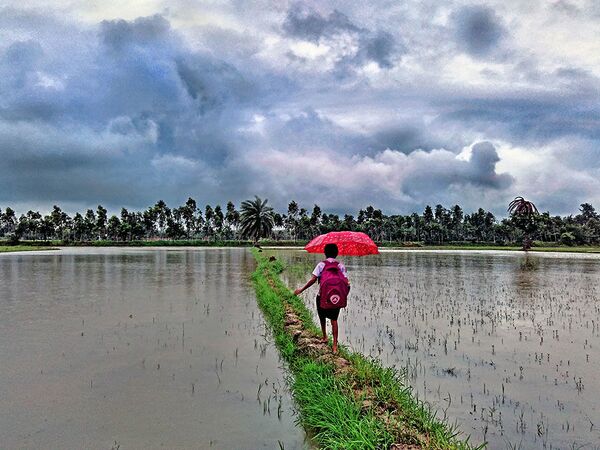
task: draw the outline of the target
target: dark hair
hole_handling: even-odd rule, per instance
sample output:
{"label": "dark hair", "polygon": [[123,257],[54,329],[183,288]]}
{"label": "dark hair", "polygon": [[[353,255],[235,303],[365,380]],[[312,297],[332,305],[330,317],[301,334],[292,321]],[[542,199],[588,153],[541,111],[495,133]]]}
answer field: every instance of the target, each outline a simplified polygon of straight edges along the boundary
{"label": "dark hair", "polygon": [[338,248],[336,244],[332,243],[325,245],[324,252],[326,257],[329,258],[336,258],[338,254]]}

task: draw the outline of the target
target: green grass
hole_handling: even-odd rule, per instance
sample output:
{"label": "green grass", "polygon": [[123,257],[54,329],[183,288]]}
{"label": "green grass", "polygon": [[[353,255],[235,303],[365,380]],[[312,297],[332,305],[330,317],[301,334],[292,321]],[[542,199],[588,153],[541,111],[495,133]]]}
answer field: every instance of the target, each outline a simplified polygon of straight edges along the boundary
{"label": "green grass", "polygon": [[[249,247],[254,246],[254,242],[250,240],[227,240],[181,239],[159,239],[155,240],[85,240],[81,241],[77,240],[57,240],[45,241],[23,240],[19,242],[24,245],[33,245],[41,246],[50,244],[60,246],[81,246],[104,247],[151,247],[174,246],[222,247]],[[262,246],[277,247],[304,246],[307,241],[278,241],[261,239],[258,243]]]}
{"label": "green grass", "polygon": [[377,419],[373,413],[363,412],[359,404],[349,395],[344,390],[340,380],[336,380],[331,366],[305,359],[295,363],[293,387],[294,398],[301,408],[301,422],[306,428],[314,433],[313,438],[318,444],[320,448],[333,449],[370,449],[387,448],[394,442],[393,436],[386,429],[383,423]]}
{"label": "green grass", "polygon": [[571,247],[567,246],[559,246],[555,247],[534,247],[530,250],[536,252],[562,252],[585,253],[600,253],[600,247],[594,246],[575,246]]}
{"label": "green grass", "polygon": [[224,240],[212,241],[188,239],[174,240],[163,239],[165,240],[145,240],[123,241],[102,240],[100,241],[65,242],[64,244],[70,246],[82,246],[105,247],[157,247],[170,246],[177,247],[182,246],[205,247],[249,247],[254,244],[250,241]]}
{"label": "green grass", "polygon": [[[290,370],[290,386],[300,415],[299,420],[312,437],[315,444],[324,449],[379,449],[388,448],[394,443],[420,444],[422,448],[463,450],[476,448],[460,437],[455,429],[437,418],[428,406],[415,398],[410,387],[403,383],[402,376],[395,369],[383,367],[378,360],[370,359],[340,346],[340,354],[351,362],[351,370],[336,373],[333,365],[313,359],[300,352],[292,338],[285,330],[285,305],[290,306],[301,321],[303,329],[317,336],[319,332],[310,312],[299,297],[293,295],[278,276],[285,268],[279,260],[270,262],[265,254],[252,250],[259,265],[252,276],[258,303],[273,333],[276,345]],[[362,402],[366,399],[370,401],[366,404]]]}
{"label": "green grass", "polygon": [[0,253],[16,252],[27,251],[50,250],[57,250],[53,247],[43,246],[18,245],[11,245],[7,246],[0,245]]}
{"label": "green grass", "polygon": [[[161,240],[145,240],[123,241],[104,240],[98,241],[62,241],[58,240],[46,241],[23,241],[19,244],[27,246],[82,246],[105,247],[113,246],[120,247],[161,247],[166,246],[221,247],[253,247],[253,242],[246,240],[220,240],[210,241],[198,239],[189,239],[175,240],[163,239]],[[381,242],[377,244],[382,249],[425,250],[488,250],[521,251],[521,245],[502,245],[467,243],[450,243],[442,245],[428,245],[421,242]],[[536,241],[531,252],[563,252],[586,253],[600,253],[600,246],[567,246]],[[258,243],[265,247],[303,247],[308,241],[278,241],[263,239]],[[293,267],[288,270],[301,270],[300,268],[294,269]]]}

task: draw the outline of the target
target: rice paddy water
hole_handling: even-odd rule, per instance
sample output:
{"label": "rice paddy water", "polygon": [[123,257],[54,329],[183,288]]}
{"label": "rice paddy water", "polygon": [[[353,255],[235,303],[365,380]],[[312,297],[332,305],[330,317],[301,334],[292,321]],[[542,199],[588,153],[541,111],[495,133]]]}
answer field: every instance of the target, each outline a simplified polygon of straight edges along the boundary
{"label": "rice paddy water", "polygon": [[285,373],[256,302],[249,275],[256,263],[247,249],[187,249],[67,248],[57,251],[0,255],[0,444],[2,448],[69,448],[104,449],[133,448],[306,449],[304,432],[296,425],[290,397],[284,381]]}
{"label": "rice paddy water", "polygon": [[[0,441],[5,448],[152,448],[156,447],[221,448],[307,448],[304,433],[294,423],[293,409],[278,356],[259,311],[248,278],[255,261],[246,249],[151,249],[69,248],[58,251],[0,255]],[[575,254],[523,254],[519,252],[392,251],[365,258],[344,258],[353,283],[348,309],[341,314],[341,343],[404,371],[415,392],[476,442],[489,441],[489,448],[600,449],[600,256]],[[320,256],[280,249],[278,257],[301,268],[283,273],[290,286],[300,286]],[[304,295],[307,303],[314,312],[314,288]]]}
{"label": "rice paddy water", "polygon": [[[489,442],[490,449],[600,449],[600,278],[600,255],[505,252],[447,251],[384,251],[381,255],[361,258],[342,258],[350,273],[352,286],[347,309],[341,314],[340,341],[355,350],[378,358],[385,364],[403,370],[418,396],[438,410],[438,415],[458,424],[460,429],[475,442]],[[280,250],[277,256],[298,268],[283,273],[290,287],[301,286],[320,257],[300,251]],[[314,288],[303,295],[307,303],[315,313]]]}

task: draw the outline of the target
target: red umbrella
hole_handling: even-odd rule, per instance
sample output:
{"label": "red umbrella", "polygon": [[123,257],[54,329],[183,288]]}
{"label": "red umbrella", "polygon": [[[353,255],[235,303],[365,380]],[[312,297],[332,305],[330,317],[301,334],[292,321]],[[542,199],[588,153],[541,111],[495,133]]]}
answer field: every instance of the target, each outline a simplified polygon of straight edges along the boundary
{"label": "red umbrella", "polygon": [[307,244],[304,249],[311,253],[323,253],[325,245],[332,243],[337,244],[339,255],[360,256],[379,253],[377,246],[369,236],[362,232],[342,231],[340,232],[332,232],[320,235],[316,237]]}

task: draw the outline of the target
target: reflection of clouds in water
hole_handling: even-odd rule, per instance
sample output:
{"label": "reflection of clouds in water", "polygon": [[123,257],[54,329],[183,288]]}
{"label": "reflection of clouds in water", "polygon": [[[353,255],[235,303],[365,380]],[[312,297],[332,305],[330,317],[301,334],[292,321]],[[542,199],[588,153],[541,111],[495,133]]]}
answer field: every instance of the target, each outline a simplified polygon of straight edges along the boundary
{"label": "reflection of clouds in water", "polygon": [[[248,279],[254,261],[247,249],[67,248],[55,253],[0,256],[0,353],[3,365],[0,374],[0,410],[12,413],[0,416],[0,440],[6,448],[83,448],[88,440],[98,447],[109,448],[117,443],[123,447],[210,448],[250,448],[277,447],[277,441],[292,449],[304,448],[304,432],[294,424],[293,406],[286,388],[278,354],[265,327]],[[256,401],[258,385],[262,385],[261,402]],[[225,434],[223,429],[236,430]]]}
{"label": "reflection of clouds in water", "polygon": [[[508,442],[526,448],[551,444],[559,448],[570,448],[573,443],[591,442],[597,438],[597,431],[591,431],[588,418],[596,415],[600,394],[597,374],[600,368],[600,309],[592,299],[600,299],[600,288],[597,281],[600,270],[600,255],[549,254],[539,253],[525,255],[520,252],[430,251],[384,251],[377,257],[343,258],[353,285],[346,310],[342,313],[340,325],[341,342],[361,352],[378,357],[385,364],[407,369],[409,380],[419,397],[432,403],[435,408],[446,411],[451,421],[457,420],[462,430],[476,442],[488,440],[491,448],[505,448]],[[299,284],[286,275],[292,285]],[[296,258],[303,253],[295,252],[292,257]],[[539,437],[537,428],[545,430]]]}

